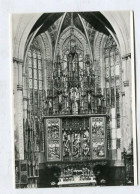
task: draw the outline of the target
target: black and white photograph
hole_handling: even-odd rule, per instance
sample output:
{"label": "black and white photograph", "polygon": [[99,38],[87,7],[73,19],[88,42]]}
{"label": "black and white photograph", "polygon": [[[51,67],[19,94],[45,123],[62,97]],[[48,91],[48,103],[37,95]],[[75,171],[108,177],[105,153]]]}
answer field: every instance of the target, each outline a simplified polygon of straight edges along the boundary
{"label": "black and white photograph", "polygon": [[136,97],[135,96],[135,76],[133,11],[85,11],[80,12],[58,12],[11,14],[12,63],[13,101],[13,132],[14,152],[13,156],[14,166],[14,184],[16,189],[27,188],[77,187],[116,186],[130,186],[137,185],[136,123],[135,110]]}

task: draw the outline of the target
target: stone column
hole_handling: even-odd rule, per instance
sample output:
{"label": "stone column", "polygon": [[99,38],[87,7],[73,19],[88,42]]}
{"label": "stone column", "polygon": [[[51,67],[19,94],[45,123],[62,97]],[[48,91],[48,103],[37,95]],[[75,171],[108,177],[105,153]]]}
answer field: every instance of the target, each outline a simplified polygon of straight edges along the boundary
{"label": "stone column", "polygon": [[22,78],[23,61],[18,59],[13,58],[14,65],[14,69],[15,71],[13,77],[14,75],[14,85],[15,83],[14,90],[15,88],[14,95],[14,103],[15,123],[15,148],[17,153],[14,154],[16,155],[15,159],[22,160],[24,160],[24,143],[23,126],[23,87],[22,82],[23,76]]}
{"label": "stone column", "polygon": [[133,132],[132,127],[132,99],[131,82],[131,54],[126,54],[126,55],[122,57],[122,72],[123,76],[122,77],[122,117],[121,121],[122,121],[121,125],[122,131],[122,149],[125,148],[126,148],[127,151],[129,147],[130,142],[131,144],[132,132]]}

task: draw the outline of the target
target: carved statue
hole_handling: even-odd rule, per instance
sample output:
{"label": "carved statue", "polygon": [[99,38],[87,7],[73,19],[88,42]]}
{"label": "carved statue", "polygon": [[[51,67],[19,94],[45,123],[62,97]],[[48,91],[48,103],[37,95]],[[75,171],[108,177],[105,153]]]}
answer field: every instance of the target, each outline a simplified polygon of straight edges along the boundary
{"label": "carved statue", "polygon": [[66,133],[65,131],[63,135],[64,149],[64,153],[63,151],[64,156],[69,156],[70,154],[70,135],[66,134]]}
{"label": "carved statue", "polygon": [[72,113],[74,114],[78,114],[78,102],[76,101],[76,97],[73,101],[72,106]]}
{"label": "carved statue", "polygon": [[52,99],[48,99],[47,101],[46,99],[46,105],[45,106],[48,113],[48,114],[52,114]]}
{"label": "carved statue", "polygon": [[83,144],[83,152],[84,156],[87,156],[89,152],[89,146],[87,141],[86,140]]}
{"label": "carved statue", "polygon": [[75,157],[79,157],[81,155],[80,150],[81,144],[80,146],[81,143],[80,138],[80,134],[74,134],[73,148],[73,156]]}

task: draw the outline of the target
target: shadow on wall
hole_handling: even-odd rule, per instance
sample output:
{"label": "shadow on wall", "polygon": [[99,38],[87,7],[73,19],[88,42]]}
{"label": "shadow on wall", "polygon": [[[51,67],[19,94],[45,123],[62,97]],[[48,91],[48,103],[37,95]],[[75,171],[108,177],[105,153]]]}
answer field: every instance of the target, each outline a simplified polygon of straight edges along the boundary
{"label": "shadow on wall", "polygon": [[61,172],[60,168],[56,167],[52,167],[50,168],[46,167],[46,169],[41,169],[39,173],[39,181],[38,186],[39,188],[54,187],[58,187],[57,184],[59,181],[60,172]]}

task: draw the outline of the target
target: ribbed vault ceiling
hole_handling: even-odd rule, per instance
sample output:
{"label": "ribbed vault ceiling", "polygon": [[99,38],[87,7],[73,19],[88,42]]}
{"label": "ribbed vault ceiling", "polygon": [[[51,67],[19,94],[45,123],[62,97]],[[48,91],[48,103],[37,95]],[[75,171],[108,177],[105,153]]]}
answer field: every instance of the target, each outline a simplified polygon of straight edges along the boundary
{"label": "ribbed vault ceiling", "polygon": [[[77,29],[81,31],[82,34],[88,37],[89,43],[91,47],[92,47],[96,31],[97,32],[102,33],[108,36],[110,34],[109,31],[110,31],[114,34],[115,34],[114,30],[111,25],[105,17],[99,12],[74,12],[73,15],[73,24]],[[71,14],[70,12],[66,12],[68,13],[44,13],[38,20],[33,27],[29,35],[34,34],[34,33],[36,29],[40,28],[37,34],[35,35],[37,36],[47,31],[48,31],[49,34],[52,42],[52,47],[54,48],[56,44],[57,37],[61,37],[60,36],[65,30],[67,28],[71,25]],[[65,14],[65,17],[63,19],[64,14]],[[60,27],[60,32],[59,30]]]}
{"label": "ribbed vault ceiling", "polygon": [[[97,31],[102,32],[107,35],[109,35],[109,33],[107,29],[111,30],[114,34],[115,33],[114,30],[106,18],[99,12],[74,12],[73,15],[74,21],[74,25],[80,30],[84,33],[84,29],[82,24],[79,18],[78,14],[88,23]],[[37,34],[37,35],[43,32],[48,30],[64,13],[44,13],[38,20],[33,27],[30,33],[32,33],[39,27],[41,27]],[[70,14],[71,13],[67,12],[65,17],[61,28],[61,32],[70,25]]]}
{"label": "ribbed vault ceiling", "polygon": [[[73,13],[73,22],[74,26],[80,30],[84,35],[85,32],[83,26],[77,13]],[[66,13],[66,15],[62,25],[61,32],[63,32],[67,27],[71,25],[71,14],[70,13]]]}

